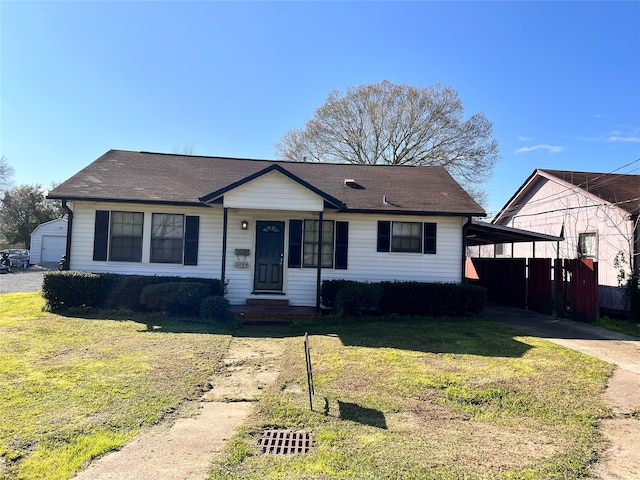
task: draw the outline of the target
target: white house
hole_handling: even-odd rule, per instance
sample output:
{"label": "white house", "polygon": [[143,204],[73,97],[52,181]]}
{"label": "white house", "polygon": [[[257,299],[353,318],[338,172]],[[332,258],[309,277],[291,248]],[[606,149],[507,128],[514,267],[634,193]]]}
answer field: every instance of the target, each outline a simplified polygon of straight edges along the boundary
{"label": "white house", "polygon": [[68,222],[66,218],[60,218],[38,225],[31,234],[30,249],[30,261],[32,264],[53,263],[58,263],[63,255],[65,254]]}
{"label": "white house", "polygon": [[640,211],[640,176],[633,175],[537,169],[523,184],[497,215],[492,223],[553,235],[564,236],[564,242],[551,242],[495,245],[495,252],[487,252],[491,247],[483,247],[482,256],[534,257],[561,258],[565,259],[590,258],[598,262],[599,301],[602,309],[620,311],[626,309],[622,290],[619,286],[628,278],[632,269],[637,269],[638,233],[637,224]]}
{"label": "white house", "polygon": [[50,192],[48,198],[61,199],[69,212],[71,270],[220,278],[229,284],[227,298],[237,306],[253,298],[287,300],[291,306],[319,306],[319,286],[323,279],[384,280],[412,280],[430,282],[460,282],[464,279],[465,231],[474,216],[485,216],[484,210],[456,183],[443,167],[334,164],[270,161],[111,150]]}

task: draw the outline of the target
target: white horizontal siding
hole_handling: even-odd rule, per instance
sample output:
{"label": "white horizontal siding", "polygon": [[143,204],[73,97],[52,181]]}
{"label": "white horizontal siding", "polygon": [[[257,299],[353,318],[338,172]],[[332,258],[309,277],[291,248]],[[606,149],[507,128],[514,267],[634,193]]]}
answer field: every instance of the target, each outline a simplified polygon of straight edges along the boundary
{"label": "white horizontal siding", "polygon": [[[391,217],[393,216],[381,217],[365,215],[349,216],[349,245],[347,270],[323,270],[323,278],[344,278],[352,280],[375,281],[389,280],[435,282],[460,282],[462,269],[462,233],[463,219],[456,217]],[[377,223],[380,220],[411,222],[432,222],[437,223],[436,254],[377,252]]]}
{"label": "white horizontal siding", "polygon": [[[86,203],[74,202],[73,207],[74,211],[70,269],[94,272],[113,272],[129,274],[214,278],[220,278],[220,261],[222,249],[222,208],[179,207],[155,205],[138,205],[107,203]],[[93,261],[93,247],[96,210],[144,212],[143,244],[142,262]],[[149,263],[150,247],[151,217],[152,213],[172,213],[200,216],[198,266],[188,266],[177,264]]]}
{"label": "white horizontal siding", "polygon": [[321,197],[307,189],[278,172],[272,172],[228,192],[224,196],[224,206],[232,208],[243,208],[277,210],[314,211],[322,210],[324,202]]}
{"label": "white horizontal siding", "polygon": [[[74,202],[74,216],[71,252],[71,268],[77,270],[134,274],[190,276],[208,278],[221,278],[223,209],[219,207],[207,208]],[[324,219],[346,221],[349,225],[348,269],[322,269],[322,279],[346,279],[372,282],[386,280],[440,282],[460,282],[462,269],[462,226],[465,219],[454,217],[385,216],[325,213]],[[284,244],[283,295],[261,295],[260,298],[273,298],[288,299],[292,306],[313,306],[316,302],[317,269],[311,268],[287,268],[289,219],[318,219],[316,212],[267,211],[258,209],[228,208],[225,278],[228,283],[226,296],[232,305],[243,304],[252,296],[254,278],[256,221],[285,221]],[[145,213],[145,226],[143,236],[143,262],[93,262],[95,210],[139,211]],[[179,213],[200,216],[198,266],[149,263],[151,213]],[[431,222],[437,223],[437,253],[433,255],[426,254],[377,252],[377,220]],[[236,255],[235,249],[249,249],[247,258]],[[241,221],[248,221],[248,230],[241,230]],[[239,261],[248,262],[248,269],[235,264]]]}

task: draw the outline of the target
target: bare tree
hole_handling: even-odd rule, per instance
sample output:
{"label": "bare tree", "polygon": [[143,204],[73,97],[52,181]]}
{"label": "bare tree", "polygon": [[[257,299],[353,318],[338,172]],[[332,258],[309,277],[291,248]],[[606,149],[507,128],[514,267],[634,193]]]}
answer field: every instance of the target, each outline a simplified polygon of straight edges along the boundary
{"label": "bare tree", "polygon": [[396,84],[386,81],[350,88],[344,93],[334,90],[303,129],[294,129],[288,132],[276,147],[276,156],[284,160],[365,164],[411,165],[443,165],[471,193],[480,193],[481,185],[490,179],[499,154],[497,141],[492,138],[493,125],[481,112],[463,120],[464,110],[456,90],[438,85],[421,88]]}
{"label": "bare tree", "polygon": [[13,168],[9,165],[8,160],[3,154],[0,158],[0,192],[3,192],[12,186],[12,177],[14,172]]}
{"label": "bare tree", "polygon": [[193,155],[195,152],[195,145],[192,141],[192,143],[186,144],[180,147],[176,146],[173,147],[172,153],[179,154],[189,155]]}

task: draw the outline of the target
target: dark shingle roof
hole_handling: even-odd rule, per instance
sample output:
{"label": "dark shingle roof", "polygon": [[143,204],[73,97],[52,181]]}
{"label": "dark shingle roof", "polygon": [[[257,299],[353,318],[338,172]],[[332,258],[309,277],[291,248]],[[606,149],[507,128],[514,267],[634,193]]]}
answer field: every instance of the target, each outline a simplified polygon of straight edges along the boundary
{"label": "dark shingle roof", "polygon": [[627,212],[632,214],[636,214],[640,213],[640,175],[569,171],[541,169],[541,171],[577,186],[582,189],[610,203],[618,206]]}
{"label": "dark shingle roof", "polygon": [[[322,195],[328,202],[348,211],[446,214],[484,216],[485,212],[455,181],[442,166],[397,166],[309,163],[272,161],[111,150],[48,193],[50,199],[91,200],[200,205],[214,197],[216,192],[223,192],[231,185],[240,184],[248,178],[276,165],[294,180]],[[355,179],[355,185],[351,187],[344,185],[344,179]],[[389,204],[383,203],[384,196]]]}

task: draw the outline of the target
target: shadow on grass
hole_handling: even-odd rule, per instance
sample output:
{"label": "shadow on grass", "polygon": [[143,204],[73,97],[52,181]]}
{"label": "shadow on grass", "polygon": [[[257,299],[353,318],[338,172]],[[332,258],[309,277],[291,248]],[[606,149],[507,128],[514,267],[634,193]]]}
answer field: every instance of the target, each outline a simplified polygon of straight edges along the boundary
{"label": "shadow on grass", "polygon": [[366,408],[354,403],[343,402],[338,400],[339,410],[339,417],[343,420],[347,420],[383,429],[387,429],[386,419],[383,412],[375,409]]}
{"label": "shadow on grass", "polygon": [[205,323],[191,317],[174,317],[150,313],[145,314],[120,311],[74,309],[59,313],[64,316],[94,320],[131,321],[145,325],[140,331],[159,333],[227,334],[238,337],[261,338],[282,338],[302,336],[306,331],[311,335],[329,335],[339,337],[343,345],[376,348],[392,348],[432,353],[447,353],[502,357],[520,357],[532,347],[515,339],[517,332],[509,327],[481,318],[377,317],[357,318],[340,321],[331,320],[297,322],[287,325],[258,324],[254,325],[245,325],[234,322]]}
{"label": "shadow on grass", "polygon": [[515,330],[492,321],[481,318],[422,318],[400,318],[360,320],[355,322],[333,325],[329,328],[321,329],[310,325],[309,334],[331,334],[339,337],[343,345],[374,348],[391,348],[430,353],[442,353],[465,354],[484,356],[517,358],[522,356],[533,347],[514,338],[518,334]]}

